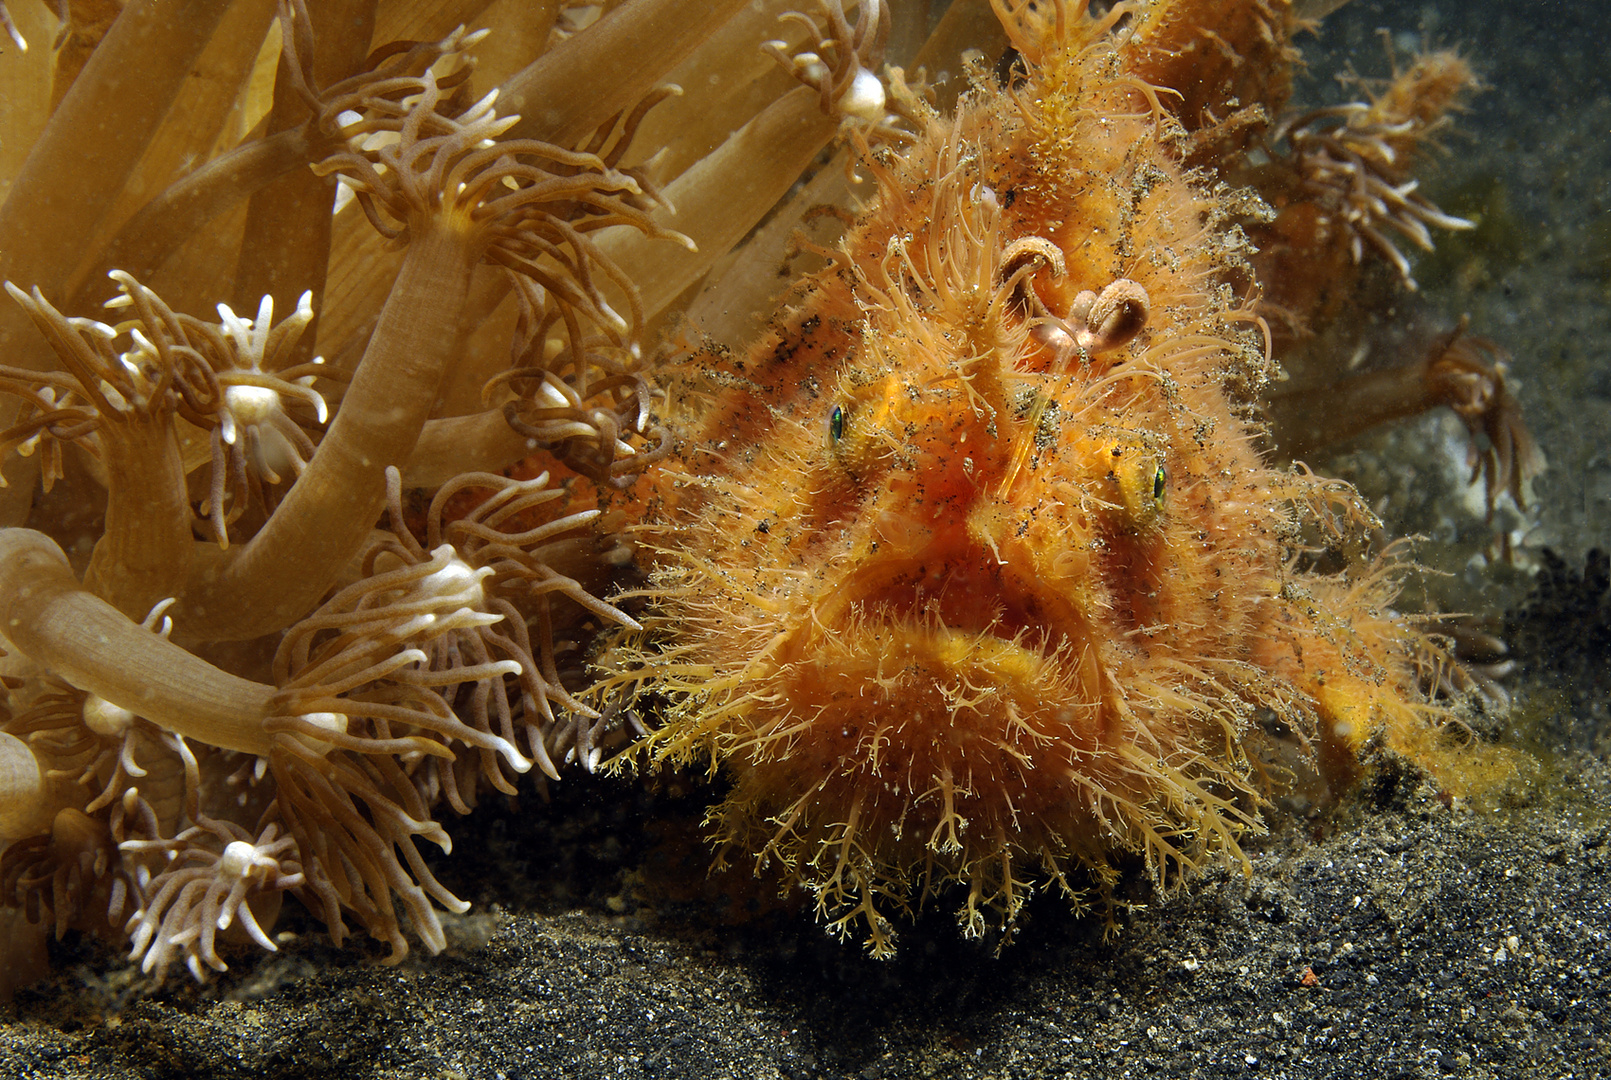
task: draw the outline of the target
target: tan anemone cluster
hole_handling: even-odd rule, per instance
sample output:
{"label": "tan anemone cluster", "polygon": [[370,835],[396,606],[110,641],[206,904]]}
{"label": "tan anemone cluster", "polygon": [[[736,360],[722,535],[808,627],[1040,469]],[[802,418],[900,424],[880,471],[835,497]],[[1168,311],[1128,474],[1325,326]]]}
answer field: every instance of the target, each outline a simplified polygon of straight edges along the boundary
{"label": "tan anemone cluster", "polygon": [[1370,99],[1317,109],[1288,118],[1273,133],[1274,140],[1288,140],[1301,189],[1333,218],[1354,262],[1359,263],[1367,243],[1388,259],[1408,290],[1417,289],[1409,262],[1396,241],[1403,238],[1424,252],[1435,247],[1428,226],[1449,230],[1473,229],[1475,223],[1443,212],[1420,192],[1413,171],[1417,158],[1451,122],[1450,112],[1479,83],[1470,64],[1453,49],[1423,53],[1373,92],[1367,87]]}
{"label": "tan anemone cluster", "polygon": [[[845,117],[893,133],[878,77],[890,33],[889,10],[867,2],[847,16],[837,2],[779,23],[789,3],[674,0],[589,4],[534,0],[130,0],[119,13],[76,2],[55,9],[26,0],[6,13],[7,30],[33,47],[0,55],[0,274],[10,295],[0,303],[0,597],[4,687],[0,723],[0,899],[42,924],[126,936],[146,971],[224,969],[218,941],[230,932],[273,950],[272,919],[285,892],[300,898],[340,940],[353,924],[404,956],[412,939],[442,949],[441,911],[467,907],[430,873],[419,844],[451,845],[439,819],[532,774],[556,779],[568,762],[594,768],[613,723],[581,701],[583,649],[600,628],[634,621],[602,598],[627,555],[599,501],[667,452],[648,377],[653,335],[710,278],[708,318],[743,320],[776,284],[722,262],[832,141]],[[897,25],[927,28],[927,4],[902,4]],[[895,75],[892,111],[918,100]]]}

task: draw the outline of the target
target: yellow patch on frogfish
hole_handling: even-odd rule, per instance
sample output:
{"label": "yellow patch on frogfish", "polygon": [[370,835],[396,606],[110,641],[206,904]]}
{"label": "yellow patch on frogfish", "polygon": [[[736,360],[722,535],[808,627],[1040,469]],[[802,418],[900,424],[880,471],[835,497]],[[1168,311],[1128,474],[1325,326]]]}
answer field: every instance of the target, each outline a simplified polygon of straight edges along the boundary
{"label": "yellow patch on frogfish", "polygon": [[1224,284],[1237,264],[1211,195],[1170,153],[1150,89],[1124,73],[1111,35],[1070,35],[1014,89],[979,89],[902,155],[874,156],[880,192],[833,265],[765,342],[745,354],[698,356],[671,397],[683,436],[676,464],[647,479],[654,615],[647,632],[610,650],[616,685],[658,692],[665,720],[644,742],[655,763],[703,762],[730,775],[731,792],[711,816],[718,842],[814,893],[819,914],[841,933],[863,933],[877,956],[892,950],[892,915],[959,882],[965,932],[1010,922],[1032,889],[1050,882],[1077,899],[1084,881],[1110,882],[1114,853],[1136,853],[1164,877],[1214,855],[1237,860],[1272,781],[1260,755],[1266,729],[1285,726],[1310,756],[1348,760],[1376,732],[1406,745],[1440,718],[1418,689],[1413,658],[1424,642],[1386,609],[1395,592],[1389,568],[1368,567],[1355,582],[1302,572],[1294,559],[1305,516],[1363,515],[1350,489],[1264,464],[1233,393],[1268,377],[1263,335]]}

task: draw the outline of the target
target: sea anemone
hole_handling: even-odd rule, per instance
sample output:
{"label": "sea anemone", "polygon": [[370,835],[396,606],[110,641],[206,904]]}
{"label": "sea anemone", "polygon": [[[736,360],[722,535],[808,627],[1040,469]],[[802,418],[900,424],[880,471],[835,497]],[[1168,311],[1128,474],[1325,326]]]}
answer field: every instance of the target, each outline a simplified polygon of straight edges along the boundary
{"label": "sea anemone", "polygon": [[160,853],[168,863],[143,889],[149,898],[130,918],[131,958],[140,962],[142,971],[161,978],[177,952],[185,952],[187,965],[198,980],[204,979],[203,964],[218,972],[228,968],[216,952],[216,936],[238,923],[252,940],[267,951],[278,951],[253,912],[248,900],[258,896],[275,894],[302,884],[303,876],[293,859],[297,844],[292,837],[276,837],[276,826],[270,824],[256,840],[234,823],[203,819],[203,823],[182,832],[169,841],[127,841],[120,847],[124,853]]}
{"label": "sea anemone", "polygon": [[1392,237],[1394,233],[1426,252],[1434,247],[1428,226],[1451,230],[1473,229],[1475,223],[1442,212],[1421,193],[1413,172],[1419,158],[1436,145],[1436,136],[1449,122],[1449,112],[1479,83],[1469,64],[1452,49],[1418,55],[1407,71],[1396,71],[1367,102],[1353,102],[1309,111],[1285,119],[1271,134],[1272,142],[1286,141],[1302,195],[1332,218],[1356,264],[1361,260],[1367,242],[1390,261],[1407,288],[1416,289],[1409,262]]}

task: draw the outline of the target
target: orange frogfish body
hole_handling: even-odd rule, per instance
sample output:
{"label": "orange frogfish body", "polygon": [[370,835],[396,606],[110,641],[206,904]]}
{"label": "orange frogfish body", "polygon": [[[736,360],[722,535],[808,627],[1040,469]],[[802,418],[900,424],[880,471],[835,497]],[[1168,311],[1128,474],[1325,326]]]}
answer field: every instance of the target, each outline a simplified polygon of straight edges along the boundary
{"label": "orange frogfish body", "polygon": [[1115,853],[1137,853],[1165,876],[1215,855],[1236,858],[1272,782],[1266,731],[1284,727],[1314,761],[1347,760],[1373,735],[1406,750],[1432,742],[1441,713],[1417,688],[1418,633],[1391,615],[1391,569],[1371,564],[1333,578],[1299,569],[1302,530],[1367,517],[1351,489],[1261,461],[1246,403],[1269,376],[1264,337],[1248,303],[1227,285],[1247,269],[1206,177],[1183,166],[1156,89],[1126,68],[1142,51],[1114,23],[1068,9],[1055,21],[1006,12],[1028,74],[1012,87],[980,87],[901,155],[873,156],[880,192],[832,265],[765,341],[745,354],[697,356],[671,398],[683,438],[677,463],[650,480],[653,624],[607,656],[618,682],[658,693],[666,715],[645,743],[655,762],[706,761],[731,776],[731,792],[712,816],[718,842],[814,893],[820,916],[884,956],[892,949],[891,915],[955,887],[966,933],[1009,924],[1033,888],[1108,882]]}

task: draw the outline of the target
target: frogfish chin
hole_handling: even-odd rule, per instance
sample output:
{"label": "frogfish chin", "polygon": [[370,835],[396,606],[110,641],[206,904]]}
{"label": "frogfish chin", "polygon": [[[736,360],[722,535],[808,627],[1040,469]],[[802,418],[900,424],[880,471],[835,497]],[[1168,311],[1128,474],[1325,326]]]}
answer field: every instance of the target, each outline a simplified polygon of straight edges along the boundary
{"label": "frogfish chin", "polygon": [[837,257],[759,344],[745,354],[707,353],[685,363],[671,391],[671,422],[684,433],[675,464],[640,482],[652,568],[648,629],[605,656],[617,690],[656,693],[665,713],[642,750],[654,763],[702,763],[729,775],[731,791],[711,816],[718,844],[815,895],[819,917],[885,956],[893,949],[893,917],[938,894],[957,894],[965,933],[1010,925],[1031,891],[1052,885],[1077,899],[1112,882],[1115,857],[1131,855],[1166,879],[1210,857],[1244,861],[1239,845],[1283,775],[1267,744],[1279,729],[1305,766],[1350,761],[1369,738],[1406,750],[1435,744],[1444,709],[1423,696],[1416,668],[1429,643],[1393,613],[1394,567],[1368,560],[1335,577],[1304,569],[1305,537],[1344,532],[1370,517],[1350,488],[1261,460],[1250,405],[1272,372],[1257,318],[1232,288],[1248,271],[1208,180],[1182,165],[1151,87],[1126,72],[1126,41],[1106,23],[1073,14],[1011,87],[978,87],[951,117],[935,117],[911,149],[868,158],[880,191]]}

